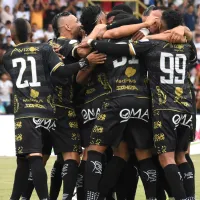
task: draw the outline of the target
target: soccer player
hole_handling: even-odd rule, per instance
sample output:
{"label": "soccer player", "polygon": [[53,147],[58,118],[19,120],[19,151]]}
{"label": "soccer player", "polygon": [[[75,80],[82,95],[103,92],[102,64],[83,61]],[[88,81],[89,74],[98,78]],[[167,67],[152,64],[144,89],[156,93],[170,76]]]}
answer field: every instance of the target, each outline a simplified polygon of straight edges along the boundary
{"label": "soccer player", "polygon": [[[126,45],[120,45],[119,48],[123,51],[125,56],[130,51],[131,55],[141,56],[145,61],[145,65],[148,70],[148,75],[150,82],[150,86],[152,98],[152,107],[153,113],[152,118],[153,122],[154,142],[159,158],[160,163],[164,170],[166,178],[170,186],[172,194],[175,199],[184,199],[189,198],[194,199],[194,182],[192,170],[187,162],[185,158],[185,152],[187,149],[192,127],[193,129],[192,116],[194,113],[192,97],[189,79],[187,76],[187,69],[189,61],[194,59],[190,55],[194,55],[191,46],[188,44],[172,44],[161,41],[152,41],[154,40],[146,41],[145,40],[130,44],[128,49]],[[178,12],[169,10],[163,12],[161,20],[160,32],[182,25],[182,18]],[[98,44],[94,42],[93,49]],[[110,48],[116,48],[116,46],[110,46]]]}
{"label": "soccer player", "polygon": [[[156,170],[151,158],[151,150],[153,139],[152,133],[148,130],[151,130],[151,124],[149,120],[149,110],[148,89],[145,83],[145,70],[140,72],[138,62],[138,60],[131,57],[112,57],[107,60],[105,65],[104,65],[109,82],[112,88],[112,92],[107,96],[107,100],[104,102],[100,113],[98,116],[94,126],[92,132],[88,155],[88,159],[86,163],[86,176],[88,195],[98,196],[98,183],[101,178],[102,162],[102,157],[107,146],[119,146],[119,148],[115,150],[115,155],[104,171],[103,177],[109,176],[101,187],[103,195],[106,195],[110,186],[115,184],[121,171],[124,167],[128,158],[128,154],[125,143],[121,141],[125,130],[130,124],[129,119],[134,118],[138,119],[135,125],[131,126],[131,128],[135,127],[134,141],[137,148],[136,150],[136,154],[140,163],[141,175],[145,188],[147,199],[156,197]],[[150,169],[151,173],[151,181],[146,180],[146,175],[143,171],[148,173]],[[138,24],[136,31],[143,27],[139,24]],[[127,43],[127,39],[117,41]],[[95,163],[98,163],[98,169],[96,169]],[[149,26],[149,24],[143,24],[144,27]],[[112,166],[119,166],[116,168]],[[109,42],[108,44],[107,43],[109,49]],[[135,100],[133,104],[133,99]]]}
{"label": "soccer player", "polygon": [[[17,200],[19,199],[27,184],[29,171],[29,164],[31,169],[33,180],[39,199],[48,199],[47,178],[46,172],[42,160],[42,128],[48,130],[55,129],[54,113],[55,107],[53,103],[53,94],[52,85],[50,82],[50,76],[56,76],[65,77],[69,75],[73,72],[77,72],[82,67],[86,67],[82,61],[78,63],[66,66],[60,60],[56,54],[48,44],[38,44],[29,42],[31,37],[31,28],[29,23],[26,20],[18,18],[14,23],[11,30],[12,38],[17,46],[12,48],[4,55],[3,60],[5,70],[10,74],[14,84],[14,103],[15,125],[15,138],[16,144],[17,166],[12,194],[10,199]],[[60,141],[55,135],[51,136],[58,141],[54,141],[54,147],[59,146]]]}
{"label": "soccer player", "polygon": [[[67,170],[63,178],[64,182],[64,194],[69,194],[70,197],[65,199],[71,199],[72,197],[76,182],[78,173],[79,158],[80,148],[80,139],[78,127],[78,123],[75,110],[73,103],[74,85],[74,78],[76,74],[72,75],[63,80],[56,79],[52,79],[53,84],[55,88],[56,95],[55,104],[56,105],[58,118],[57,123],[57,131],[63,134],[68,135],[67,145],[65,148],[67,153],[64,158],[64,164],[63,168],[68,165]],[[56,37],[57,38],[49,42],[53,47],[55,46],[60,47],[59,53],[65,57],[63,61],[65,64],[78,62],[81,57],[80,53],[77,47],[79,43],[77,40],[80,34],[81,30],[81,25],[77,18],[73,15],[68,12],[64,12],[55,16],[53,20],[53,27]],[[100,64],[104,63],[105,55],[92,53],[86,57],[90,65],[96,64]]]}

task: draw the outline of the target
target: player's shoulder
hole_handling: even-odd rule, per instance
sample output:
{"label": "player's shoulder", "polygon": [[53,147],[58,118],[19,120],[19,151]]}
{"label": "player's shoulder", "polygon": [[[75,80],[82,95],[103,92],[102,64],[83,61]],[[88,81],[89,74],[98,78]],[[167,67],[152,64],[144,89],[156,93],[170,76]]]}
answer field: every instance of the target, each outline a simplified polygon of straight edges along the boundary
{"label": "player's shoulder", "polygon": [[39,45],[40,50],[45,51],[47,51],[52,50],[52,46],[49,44],[47,43],[43,43]]}

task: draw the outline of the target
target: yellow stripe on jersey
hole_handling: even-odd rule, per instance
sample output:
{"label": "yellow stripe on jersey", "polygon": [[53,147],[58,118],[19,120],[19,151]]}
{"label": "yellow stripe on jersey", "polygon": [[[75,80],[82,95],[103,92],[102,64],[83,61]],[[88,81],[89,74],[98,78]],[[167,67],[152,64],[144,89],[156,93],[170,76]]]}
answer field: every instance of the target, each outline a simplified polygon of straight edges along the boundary
{"label": "yellow stripe on jersey", "polygon": [[50,74],[51,76],[52,72],[55,72],[60,66],[64,66],[64,63],[63,62],[59,62],[59,63],[55,65],[53,69],[51,70]]}
{"label": "yellow stripe on jersey", "polygon": [[129,43],[129,50],[131,55],[134,56],[136,55],[134,48],[132,43]]}

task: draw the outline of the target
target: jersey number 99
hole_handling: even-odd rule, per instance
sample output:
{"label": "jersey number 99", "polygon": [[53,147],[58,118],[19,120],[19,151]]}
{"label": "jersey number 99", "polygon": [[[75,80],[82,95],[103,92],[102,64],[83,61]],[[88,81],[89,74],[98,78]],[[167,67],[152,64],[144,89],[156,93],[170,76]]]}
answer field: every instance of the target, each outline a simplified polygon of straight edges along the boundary
{"label": "jersey number 99", "polygon": [[[185,55],[183,54],[176,54],[175,58],[174,55],[170,53],[162,52],[161,51],[160,62],[160,68],[162,72],[169,75],[169,79],[164,76],[160,76],[160,82],[163,84],[184,84],[185,77],[186,71],[186,61],[187,59]],[[168,64],[166,67],[166,59],[168,59]],[[180,76],[176,76],[175,73],[178,75]]]}

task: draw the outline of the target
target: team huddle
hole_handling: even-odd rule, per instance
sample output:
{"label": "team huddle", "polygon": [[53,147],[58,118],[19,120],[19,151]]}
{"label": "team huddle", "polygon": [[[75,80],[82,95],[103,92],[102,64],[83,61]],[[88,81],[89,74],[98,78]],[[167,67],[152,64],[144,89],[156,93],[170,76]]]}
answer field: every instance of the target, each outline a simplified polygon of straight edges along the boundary
{"label": "team huddle", "polygon": [[[168,198],[178,200],[195,200],[194,167],[189,154],[189,143],[194,140],[196,113],[194,93],[189,74],[189,66],[196,62],[196,53],[190,30],[183,25],[182,17],[178,12],[160,7],[150,7],[145,11],[141,22],[133,16],[130,8],[123,4],[116,7],[106,16],[98,6],[89,6],[84,9],[79,23],[76,17],[68,12],[63,12],[56,15],[52,22],[56,38],[47,43],[41,44],[31,42],[31,30],[30,25],[25,19],[18,19],[12,24],[11,34],[16,46],[8,50],[3,58],[4,69],[11,75],[14,86],[14,93],[15,137],[16,145],[17,165],[12,192],[10,200],[30,199],[34,187],[40,200],[56,200],[59,195],[60,189],[63,182],[63,200],[71,200],[76,190],[77,200],[99,200],[103,199],[134,200],[139,176],[141,179],[147,200],[164,200]],[[52,147],[57,157],[51,173],[51,186],[48,192],[47,179],[45,165],[52,152]]]}

